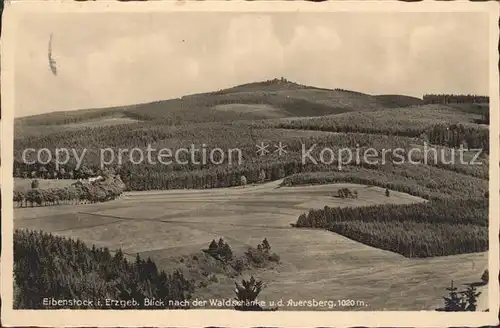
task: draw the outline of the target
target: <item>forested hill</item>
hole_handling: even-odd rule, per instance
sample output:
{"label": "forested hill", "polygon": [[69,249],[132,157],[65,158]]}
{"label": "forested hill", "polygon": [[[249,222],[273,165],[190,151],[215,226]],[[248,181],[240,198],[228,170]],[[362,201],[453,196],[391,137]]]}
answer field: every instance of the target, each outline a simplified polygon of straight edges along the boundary
{"label": "forested hill", "polygon": [[20,125],[56,125],[82,123],[94,120],[111,119],[117,121],[148,121],[163,124],[174,125],[199,122],[228,122],[237,120],[330,115],[346,112],[359,111],[370,111],[390,107],[402,107],[419,104],[423,101],[419,98],[397,95],[375,96],[343,89],[326,89],[303,85],[282,78],[265,81],[250,83],[212,92],[184,96],[179,98],[134,105],[58,112],[20,118],[15,121]]}

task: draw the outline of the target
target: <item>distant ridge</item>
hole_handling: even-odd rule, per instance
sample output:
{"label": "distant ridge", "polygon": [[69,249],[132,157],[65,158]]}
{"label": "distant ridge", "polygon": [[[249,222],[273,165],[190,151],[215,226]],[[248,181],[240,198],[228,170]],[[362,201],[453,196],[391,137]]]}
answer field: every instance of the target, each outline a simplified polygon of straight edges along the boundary
{"label": "distant ridge", "polygon": [[411,106],[420,103],[422,99],[400,95],[388,95],[374,96],[356,91],[341,89],[331,89],[309,86],[290,81],[282,77],[269,80],[253,82],[243,84],[216,91],[188,95],[178,98],[124,106],[54,112],[18,118],[16,120],[17,125],[58,125],[87,122],[106,118],[121,119],[175,125],[190,123],[209,122],[228,122],[236,120],[245,120],[264,119],[280,117],[303,117],[329,115],[348,112],[371,111],[386,108]]}

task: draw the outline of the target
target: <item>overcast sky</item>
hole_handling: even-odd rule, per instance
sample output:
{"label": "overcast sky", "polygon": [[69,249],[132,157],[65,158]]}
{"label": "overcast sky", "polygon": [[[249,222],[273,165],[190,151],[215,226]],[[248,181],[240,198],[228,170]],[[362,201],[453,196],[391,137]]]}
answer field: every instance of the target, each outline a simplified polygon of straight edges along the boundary
{"label": "overcast sky", "polygon": [[[330,88],[344,88],[372,94],[402,94],[420,96],[424,93],[488,93],[488,16],[480,13],[313,13],[246,14],[216,13],[100,13],[59,14],[26,15],[19,23],[17,39],[15,82],[16,117],[55,111],[132,104],[179,97],[188,94],[215,90],[239,84],[283,76],[298,83]],[[49,69],[48,46],[51,33],[53,37],[52,52],[57,65],[57,77]]]}

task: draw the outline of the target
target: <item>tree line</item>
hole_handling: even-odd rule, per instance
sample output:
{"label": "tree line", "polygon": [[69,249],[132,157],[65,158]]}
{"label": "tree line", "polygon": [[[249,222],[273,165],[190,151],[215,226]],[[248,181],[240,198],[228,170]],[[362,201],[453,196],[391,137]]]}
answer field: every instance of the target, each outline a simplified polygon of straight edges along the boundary
{"label": "tree line", "polygon": [[[107,248],[98,248],[94,245],[90,248],[80,240],[56,236],[40,231],[24,230],[16,229],[14,235],[14,307],[18,309],[35,309],[52,308],[79,309],[84,308],[95,309],[161,309],[190,308],[184,301],[191,300],[196,289],[207,285],[197,285],[195,279],[188,278],[190,273],[186,275],[178,268],[171,273],[160,270],[150,258],[144,259],[137,254],[134,261],[119,249],[113,253]],[[241,257],[235,257],[230,246],[222,238],[217,241],[213,240],[204,252],[223,266],[234,269],[237,275],[227,275],[233,278],[249,268],[263,268],[273,263],[279,263],[279,256],[271,251],[271,246],[266,238],[255,248],[250,246]],[[54,306],[42,303],[44,298],[59,300],[75,299],[80,301],[89,300],[94,304],[61,304]],[[237,296],[243,297],[249,291],[244,279],[243,284],[235,291]],[[165,301],[165,305],[147,306],[144,302],[145,298]],[[206,270],[205,264],[190,263],[189,268]],[[106,304],[105,299],[129,302],[126,304]],[[254,307],[243,306],[236,309],[240,310],[250,310]],[[222,270],[223,274],[228,274],[227,270]]]}
{"label": "tree line", "polygon": [[478,124],[484,124],[489,125],[490,123],[490,116],[489,107],[488,110],[483,112],[481,115],[482,116],[478,119],[475,119],[474,122]]}
{"label": "tree line", "polygon": [[25,191],[15,190],[13,196],[13,201],[18,207],[59,205],[66,204],[70,204],[93,203],[109,201],[115,199],[121,195],[125,189],[125,185],[118,175],[113,176],[107,176],[102,180],[96,181],[89,183],[76,182],[69,186],[60,188],[39,189],[35,179],[32,184],[32,189]]}
{"label": "tree line", "polygon": [[[161,306],[155,308],[185,308],[174,304],[190,299],[194,290],[194,283],[186,279],[181,271],[176,271],[169,273],[158,269],[155,263],[149,258],[144,260],[138,254],[133,262],[127,259],[120,249],[113,256],[108,248],[96,248],[94,244],[90,249],[83,241],[54,236],[49,233],[21,230],[16,230],[14,234],[14,308],[21,309],[42,309],[47,307],[43,302],[44,298],[60,300],[76,299],[93,301],[92,305],[66,305],[53,308],[139,309],[144,308],[144,298],[154,298],[166,301],[166,306]],[[106,305],[105,298],[120,301],[130,301],[135,300],[139,304],[110,304]],[[168,301],[174,302],[169,305]],[[149,305],[148,309],[154,308]]]}
{"label": "tree line", "polygon": [[[300,139],[296,137],[294,132],[270,129],[264,125],[253,128],[245,125],[231,126],[220,126],[216,128],[210,125],[202,126],[197,125],[174,129],[158,129],[154,126],[146,130],[129,131],[131,127],[111,128],[104,130],[99,130],[58,133],[51,134],[42,138],[28,137],[15,141],[15,148],[14,175],[18,177],[31,178],[85,178],[94,174],[99,174],[101,159],[99,149],[104,147],[113,149],[115,154],[121,149],[130,149],[138,146],[144,151],[149,144],[154,142],[154,148],[159,149],[165,147],[173,150],[193,144],[199,149],[201,144],[207,144],[207,151],[216,146],[225,149],[232,149],[236,147],[242,151],[245,159],[256,161],[261,159],[255,151],[256,138],[273,141],[278,139],[283,141],[287,146],[287,151],[300,158],[302,143]],[[334,135],[326,134],[322,136],[307,138],[308,143],[328,146],[337,145],[339,147],[356,147],[359,143],[360,147],[387,148],[407,148],[411,146],[411,139],[400,137],[352,133],[348,135]],[[34,157],[35,153],[29,153],[29,158],[22,159],[22,150],[28,148],[39,149],[51,145],[71,149],[76,142],[80,146],[75,150],[80,154],[86,149],[83,165],[79,168],[73,155],[67,163],[59,165],[57,169],[54,160],[50,161],[46,164],[42,164]],[[157,165],[162,170],[182,171],[221,165],[209,163],[200,165],[192,164],[191,154],[181,153],[178,159],[188,161],[188,165]],[[123,165],[130,162],[128,153],[123,160]],[[54,154],[56,147],[48,149]],[[112,164],[118,165],[117,157]],[[33,160],[36,164],[25,164]],[[201,160],[198,155],[195,160]]]}
{"label": "tree line", "polygon": [[433,200],[429,202],[399,205],[387,204],[359,207],[331,208],[326,206],[322,209],[312,210],[307,214],[300,215],[294,227],[320,228],[332,231],[371,246],[395,252],[408,257],[424,257],[441,256],[486,251],[488,247],[488,200],[453,200]]}
{"label": "tree line", "polygon": [[[310,118],[301,120],[280,121],[274,123],[275,127],[284,129],[326,131],[330,132],[350,134],[359,133],[373,135],[384,134],[392,137],[421,138],[430,134],[435,134],[437,130],[443,135],[454,132],[458,140],[450,144],[451,134],[449,138],[433,138],[432,142],[437,145],[452,147],[460,147],[460,142],[465,141],[476,148],[482,148],[489,151],[489,131],[487,128],[475,125],[453,124],[444,120],[440,120],[424,119],[415,117],[414,121],[411,117],[412,113],[408,113],[408,116],[398,120],[397,116],[391,119],[370,114],[350,113],[346,115],[339,115],[335,117]],[[475,120],[475,123],[484,124],[489,124],[489,111],[481,111],[481,117]],[[399,115],[403,113],[396,113],[392,115]]]}
{"label": "tree line", "polygon": [[59,164],[57,168],[54,160],[53,160],[45,164],[38,162],[31,164],[27,164],[22,161],[14,160],[13,165],[14,172],[13,176],[16,178],[47,179],[85,179],[104,174],[98,167],[90,168],[83,164],[81,168],[77,169],[75,164]]}
{"label": "tree line", "polygon": [[423,97],[423,102],[426,104],[452,104],[475,103],[489,103],[489,96],[473,95],[467,95],[445,94],[424,94]]}
{"label": "tree line", "polygon": [[453,148],[459,148],[462,144],[465,149],[482,149],[484,152],[489,153],[489,129],[479,128],[475,126],[465,126],[462,124],[456,124],[454,125],[435,125],[428,133],[428,138],[431,143],[446,146]]}
{"label": "tree line", "polygon": [[[390,157],[386,157],[386,163],[373,164],[361,161],[359,165],[352,163],[342,166],[342,171],[338,170],[338,159],[328,164],[316,163],[303,163],[298,155],[289,150],[288,158],[274,158],[274,160],[245,162],[240,165],[198,166],[164,167],[160,165],[134,165],[130,163],[125,163],[113,170],[122,178],[127,190],[142,191],[146,190],[191,189],[218,188],[237,186],[241,184],[241,176],[244,175],[249,184],[262,182],[262,174],[266,180],[274,181],[284,178],[291,179],[297,183],[301,183],[295,174],[301,173],[324,172],[331,183],[331,173],[344,180],[344,173],[355,172],[351,182],[356,182],[355,178],[359,173],[370,172],[365,178],[378,185],[373,176],[376,175],[395,175],[389,172],[397,171],[397,175],[404,176],[412,175],[426,184],[434,184],[427,179],[430,171],[438,177],[445,176],[448,182],[442,181],[443,186],[448,184],[452,190],[461,193],[465,190],[470,190],[470,186],[457,188],[450,186],[455,183],[469,182],[476,184],[477,178],[488,179],[487,162],[483,165],[470,165],[458,163],[452,164],[442,164],[440,157],[435,164],[431,152],[428,165],[393,164]],[[409,185],[399,191],[415,194],[414,187]],[[395,188],[386,181],[381,187]],[[423,160],[423,157],[418,154],[412,160]],[[414,174],[415,169],[423,174],[418,176]],[[88,169],[93,172],[98,171],[97,167]],[[317,154],[313,152],[313,157],[318,158]],[[402,180],[395,176],[393,180]],[[462,174],[459,177],[455,172]],[[320,145],[316,149],[321,150]],[[421,192],[419,196],[424,197]]]}

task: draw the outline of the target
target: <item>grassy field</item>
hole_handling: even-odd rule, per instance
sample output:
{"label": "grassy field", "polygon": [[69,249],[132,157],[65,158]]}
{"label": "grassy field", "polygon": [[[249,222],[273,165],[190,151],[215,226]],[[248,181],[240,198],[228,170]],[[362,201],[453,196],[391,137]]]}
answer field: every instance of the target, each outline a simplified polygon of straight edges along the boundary
{"label": "grassy field", "polygon": [[[362,300],[365,304],[357,310],[414,310],[433,309],[441,304],[440,298],[450,279],[463,282],[475,281],[478,272],[486,265],[487,257],[484,253],[415,260],[405,258],[397,254],[370,247],[333,233],[316,229],[299,229],[289,227],[299,215],[311,209],[326,206],[360,206],[387,203],[406,204],[425,201],[420,198],[403,193],[394,192],[390,198],[385,197],[383,188],[362,185],[344,184],[290,187],[279,187],[280,181],[260,185],[211,190],[128,192],[123,199],[102,204],[43,208],[15,209],[15,227],[42,230],[64,236],[79,238],[90,244],[112,249],[121,248],[131,258],[137,253],[145,257],[150,256],[162,268],[172,269],[178,256],[188,256],[205,248],[212,239],[224,238],[237,253],[257,244],[264,238],[268,239],[274,252],[280,255],[282,263],[277,269],[253,272],[256,276],[266,282],[268,286],[261,295],[262,300],[281,299],[347,299]],[[234,278],[220,277],[219,283],[197,290],[197,297],[233,297]],[[359,191],[359,200],[340,200],[331,196],[344,187]],[[448,270],[460,263],[463,270]],[[293,310],[283,306],[283,310]]]}

